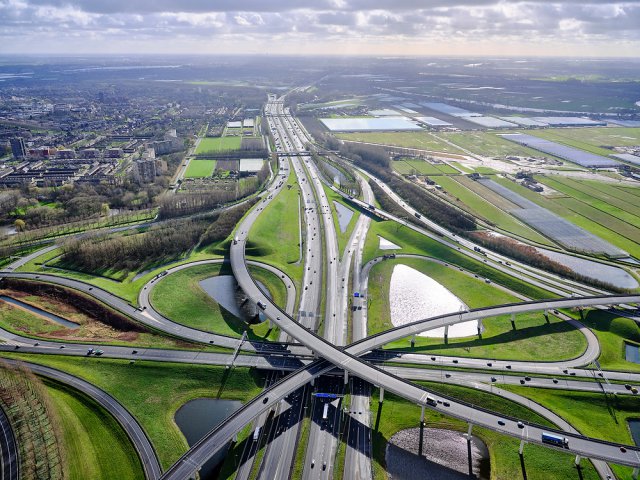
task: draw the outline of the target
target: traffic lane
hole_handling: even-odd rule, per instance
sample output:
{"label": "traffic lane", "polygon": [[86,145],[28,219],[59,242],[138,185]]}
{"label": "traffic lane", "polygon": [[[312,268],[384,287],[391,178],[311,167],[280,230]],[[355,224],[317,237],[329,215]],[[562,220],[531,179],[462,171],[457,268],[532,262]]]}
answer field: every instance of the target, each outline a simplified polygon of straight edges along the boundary
{"label": "traffic lane", "polygon": [[15,437],[11,424],[4,410],[0,406],[0,464],[2,468],[0,470],[0,478],[8,480],[19,480],[19,460],[17,443]]}

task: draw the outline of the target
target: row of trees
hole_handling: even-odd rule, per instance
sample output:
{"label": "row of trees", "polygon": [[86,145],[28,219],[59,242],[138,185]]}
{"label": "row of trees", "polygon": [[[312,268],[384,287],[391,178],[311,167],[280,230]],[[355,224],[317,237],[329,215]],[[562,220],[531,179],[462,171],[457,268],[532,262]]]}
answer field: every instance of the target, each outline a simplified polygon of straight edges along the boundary
{"label": "row of trees", "polygon": [[62,247],[63,252],[62,263],[70,268],[95,273],[107,271],[137,271],[151,265],[166,263],[179,258],[197,246],[206,246],[220,241],[228,237],[239,220],[258,199],[255,199],[222,212],[207,214],[196,218],[174,219],[152,227],[144,233],[128,235],[92,235],[73,238],[64,243]]}
{"label": "row of trees", "polygon": [[442,201],[417,185],[410,183],[395,175],[391,172],[389,155],[381,148],[372,146],[344,144],[341,147],[341,153],[352,160],[355,164],[368,171],[382,180],[417,211],[426,217],[451,230],[458,233],[475,230],[476,226],[474,218]]}

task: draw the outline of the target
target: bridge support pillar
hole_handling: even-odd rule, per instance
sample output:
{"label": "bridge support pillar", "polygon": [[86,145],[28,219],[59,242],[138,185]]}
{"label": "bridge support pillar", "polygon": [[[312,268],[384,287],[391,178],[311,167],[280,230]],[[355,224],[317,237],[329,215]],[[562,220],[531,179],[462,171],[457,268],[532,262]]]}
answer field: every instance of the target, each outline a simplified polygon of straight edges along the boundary
{"label": "bridge support pillar", "polygon": [[[469,477],[474,478],[473,470],[472,451],[471,447],[472,445],[472,437],[470,433],[469,433],[467,437],[467,451],[468,461]],[[470,431],[471,429],[471,424],[469,430]]]}
{"label": "bridge support pillar", "polygon": [[525,443],[525,441],[523,440],[521,440],[519,448],[519,455],[521,456],[523,455],[523,451]]}
{"label": "bridge support pillar", "polygon": [[515,313],[512,313],[511,316],[511,325],[513,330],[516,330],[515,321]]}
{"label": "bridge support pillar", "polygon": [[479,339],[482,339],[483,324],[483,320],[481,319],[480,318],[477,322],[477,330]]}
{"label": "bridge support pillar", "polygon": [[411,348],[414,348],[415,346],[416,335],[414,334],[411,339]]}
{"label": "bridge support pillar", "polygon": [[548,309],[545,309],[544,311],[544,315],[546,323],[548,324],[550,323],[549,320],[549,313]]}
{"label": "bridge support pillar", "polygon": [[347,385],[349,381],[349,374],[347,370],[345,370],[344,373],[344,384]]}
{"label": "bridge support pillar", "polygon": [[580,455],[576,455],[575,461],[574,462],[577,467],[580,467],[581,457]]}
{"label": "bridge support pillar", "polygon": [[311,379],[310,383],[312,387],[315,385],[315,377]]}
{"label": "bridge support pillar", "polygon": [[632,476],[633,480],[638,480],[638,477],[640,473],[640,467],[635,467],[632,473]]}
{"label": "bridge support pillar", "polygon": [[424,422],[420,421],[419,434],[419,453],[418,451],[419,456],[422,456],[423,452],[424,440],[423,441],[424,429]]}
{"label": "bridge support pillar", "polygon": [[380,387],[379,394],[379,403],[383,403],[384,399],[384,388]]}
{"label": "bridge support pillar", "polygon": [[425,413],[425,407],[423,404],[421,407],[421,416],[420,421],[422,425],[424,423]]}
{"label": "bridge support pillar", "polygon": [[449,327],[448,325],[443,328],[445,328],[444,335],[444,343],[447,344],[448,342],[448,335]]}

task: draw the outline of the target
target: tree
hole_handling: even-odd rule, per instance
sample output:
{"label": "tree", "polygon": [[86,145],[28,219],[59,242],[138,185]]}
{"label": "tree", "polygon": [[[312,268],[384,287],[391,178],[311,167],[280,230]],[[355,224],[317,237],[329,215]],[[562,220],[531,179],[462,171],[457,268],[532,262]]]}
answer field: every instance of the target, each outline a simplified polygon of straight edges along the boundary
{"label": "tree", "polygon": [[108,216],[110,211],[110,208],[108,203],[102,203],[101,206],[101,216]]}
{"label": "tree", "polygon": [[24,220],[20,219],[16,219],[14,223],[16,230],[21,232],[25,230],[26,224]]}

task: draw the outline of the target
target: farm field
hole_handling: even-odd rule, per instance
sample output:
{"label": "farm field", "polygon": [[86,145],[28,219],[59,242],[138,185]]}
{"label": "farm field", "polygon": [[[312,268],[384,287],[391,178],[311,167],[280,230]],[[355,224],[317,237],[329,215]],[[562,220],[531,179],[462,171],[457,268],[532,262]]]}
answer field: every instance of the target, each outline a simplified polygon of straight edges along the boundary
{"label": "farm field", "polygon": [[338,134],[337,137],[344,140],[387,145],[391,145],[408,148],[412,148],[458,154],[464,153],[461,150],[454,147],[426,132],[422,131],[416,132],[387,132],[365,133],[354,133]]}
{"label": "farm field", "polygon": [[211,176],[216,165],[216,160],[202,160],[192,159],[189,164],[185,173],[185,178],[203,178]]}
{"label": "farm field", "polygon": [[513,155],[522,156],[540,157],[544,155],[540,152],[508,141],[493,133],[487,132],[477,132],[446,133],[437,134],[442,138],[447,140],[477,155],[488,156],[492,157]]}
{"label": "farm field", "polygon": [[524,197],[568,220],[580,227],[596,235],[614,245],[625,250],[633,256],[640,256],[640,229],[626,223],[608,214],[594,208],[573,198],[548,199],[516,183],[503,178],[495,178],[496,182],[518,193]]}
{"label": "farm field", "polygon": [[212,153],[239,149],[241,144],[241,137],[206,137],[201,140],[195,152],[196,155],[208,153]]}
{"label": "farm field", "polygon": [[405,174],[435,175],[452,174],[458,173],[457,170],[450,166],[445,164],[440,164],[436,165],[424,160],[405,158],[407,159],[396,160],[392,162],[392,166],[398,173]]}
{"label": "farm field", "polygon": [[472,180],[464,176],[444,176],[438,178],[438,183],[454,198],[450,198],[451,202],[465,209],[475,216],[485,219],[489,223],[494,225],[498,228],[516,235],[544,245],[552,245],[551,241],[514,217],[504,210],[510,202],[506,201],[499,202],[494,199],[495,193]]}
{"label": "farm field", "polygon": [[528,132],[533,135],[577,148],[597,154],[607,156],[613,152],[603,146],[631,146],[640,144],[640,128],[612,127],[588,127],[586,128],[565,128],[532,130]]}

